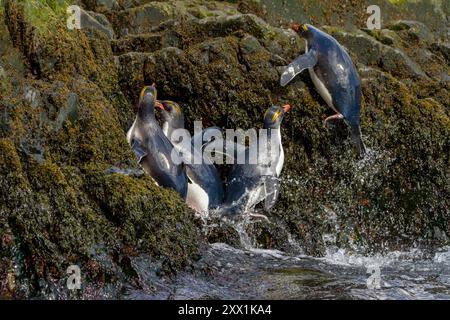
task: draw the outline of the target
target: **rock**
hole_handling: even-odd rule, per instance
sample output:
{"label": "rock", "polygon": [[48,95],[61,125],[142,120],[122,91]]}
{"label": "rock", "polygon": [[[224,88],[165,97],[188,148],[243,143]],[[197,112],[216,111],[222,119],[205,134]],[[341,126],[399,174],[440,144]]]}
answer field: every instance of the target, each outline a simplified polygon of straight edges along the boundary
{"label": "rock", "polygon": [[427,78],[426,74],[421,70],[420,66],[411,59],[403,52],[399,49],[395,49],[389,50],[389,49],[384,51],[381,60],[381,66],[384,70],[392,72],[395,75],[399,75],[412,77],[416,77]]}
{"label": "rock", "polygon": [[115,38],[114,30],[111,24],[108,20],[105,15],[89,11],[88,12],[81,9],[81,20],[80,22],[81,28],[91,28],[96,29],[106,34],[109,39],[111,40]]}
{"label": "rock", "polygon": [[124,34],[120,31],[125,28],[119,26],[126,26],[127,32],[134,34],[146,33],[150,31],[152,27],[158,26],[161,22],[167,21],[175,17],[180,13],[172,6],[163,2],[151,2],[141,6],[128,9],[119,13],[118,17],[116,19],[116,24],[120,34]]}
{"label": "rock", "polygon": [[450,62],[450,42],[437,42],[439,43],[434,43],[431,45],[431,49],[435,52],[438,52],[442,54],[448,63]]}
{"label": "rock", "polygon": [[240,45],[241,53],[244,55],[248,55],[261,51],[263,48],[257,39],[253,36],[246,36],[241,40]]}
{"label": "rock", "polygon": [[31,141],[21,141],[20,146],[20,150],[27,156],[34,159],[35,160],[39,163],[43,163],[45,161],[44,152],[43,146],[41,141],[35,141],[37,142]]}
{"label": "rock", "polygon": [[115,54],[120,55],[131,51],[136,52],[152,52],[158,50],[162,48],[162,36],[153,34],[147,34],[145,35],[129,35],[126,37],[116,41],[113,44],[113,50]]}
{"label": "rock", "polygon": [[[37,1],[28,3],[41,9],[44,17],[31,14],[23,2],[5,1],[5,11],[0,10],[0,29],[7,28],[9,32],[1,33],[2,49],[1,64],[4,69],[6,90],[2,92],[0,102],[0,234],[13,236],[15,249],[9,250],[0,247],[0,297],[40,297],[67,298],[65,279],[67,266],[77,264],[83,272],[83,291],[80,296],[91,296],[93,291],[104,297],[111,286],[122,286],[131,281],[123,275],[121,261],[133,255],[148,254],[161,264],[161,273],[169,275],[185,268],[196,258],[202,241],[192,212],[175,193],[158,188],[148,177],[136,177],[133,170],[127,175],[104,172],[113,166],[128,168],[135,164],[134,156],[124,136],[135,115],[132,104],[126,99],[119,86],[119,77],[108,37],[97,30],[68,30],[65,25],[65,16],[58,16],[61,8]],[[18,61],[25,61],[22,71],[11,58],[14,54]],[[17,267],[15,275],[10,272],[11,260]],[[128,251],[127,247],[134,247],[134,252]]]}
{"label": "rock", "polygon": [[416,63],[399,48],[395,48],[385,45],[368,35],[362,32],[351,33],[342,31],[335,28],[323,27],[323,29],[327,31],[349,50],[349,51],[355,55],[359,62],[369,66],[378,66],[396,76],[403,77],[413,77],[426,78],[427,76]]}
{"label": "rock", "polygon": [[24,100],[25,100],[34,108],[38,107],[40,103],[40,93],[39,91],[29,87],[26,87],[24,90]]}
{"label": "rock", "polygon": [[417,21],[400,20],[388,25],[388,28],[395,31],[399,31],[402,35],[404,32],[406,36],[411,40],[420,41],[426,43],[430,43],[435,39],[425,24]]}
{"label": "rock", "polygon": [[[366,25],[367,19],[369,15],[366,13],[367,7],[372,3],[361,1],[357,2],[350,0],[311,1],[307,0],[285,1],[259,0],[259,12],[263,12],[262,17],[268,22],[273,25],[287,25],[293,22],[303,22],[310,23],[314,25],[331,25],[349,30],[354,30]],[[440,0],[426,1],[404,0],[381,0],[376,3],[381,9],[382,28],[397,22],[399,18],[405,18],[425,24],[435,35],[443,37],[448,37],[448,8],[445,1]]]}
{"label": "rock", "polygon": [[232,246],[237,247],[241,247],[241,242],[239,234],[236,230],[231,223],[224,221],[220,219],[213,219],[213,221],[208,221],[208,227],[206,231],[206,236],[209,243],[225,243]]}
{"label": "rock", "polygon": [[89,0],[84,2],[88,3],[88,7],[93,8],[91,9],[99,11],[116,10],[120,8],[120,7],[117,0]]}
{"label": "rock", "polygon": [[14,105],[2,100],[0,100],[0,138],[4,138],[12,134],[11,127],[12,114],[13,114],[15,107]]}
{"label": "rock", "polygon": [[395,31],[387,29],[375,30],[363,29],[363,31],[367,33],[382,43],[386,45],[393,46],[400,46],[401,44],[402,39],[399,37]]}
{"label": "rock", "polygon": [[394,32],[390,30],[384,29],[382,29],[380,35],[380,40],[383,44],[390,45],[398,45],[400,42],[401,41],[399,36]]}
{"label": "rock", "polygon": [[270,220],[260,219],[259,220],[255,219],[252,223],[247,226],[246,231],[247,233],[252,239],[255,247],[265,249],[273,249],[284,250],[282,251],[293,253],[294,249],[289,242],[289,235],[286,230],[283,226],[277,225],[272,221],[275,219]]}
{"label": "rock", "polygon": [[[138,100],[138,94],[135,89],[137,87],[142,87],[145,83],[143,71],[145,63],[149,56],[152,56],[147,53],[130,52],[119,56],[119,64],[118,71],[119,83],[123,92],[127,96],[129,100],[136,104]],[[129,125],[131,126],[131,122]]]}
{"label": "rock", "polygon": [[65,122],[68,121],[72,123],[73,125],[79,118],[79,111],[78,104],[79,102],[78,95],[72,92],[68,94],[67,98],[67,102],[65,106],[59,110],[58,114],[55,121],[54,128],[55,131],[59,131],[62,127]]}

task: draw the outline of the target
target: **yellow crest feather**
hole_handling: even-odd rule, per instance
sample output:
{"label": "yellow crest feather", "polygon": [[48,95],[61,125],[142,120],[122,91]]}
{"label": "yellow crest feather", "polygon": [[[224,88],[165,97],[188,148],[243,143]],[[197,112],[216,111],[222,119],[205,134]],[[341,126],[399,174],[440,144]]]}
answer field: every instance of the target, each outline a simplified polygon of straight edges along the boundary
{"label": "yellow crest feather", "polygon": [[277,120],[281,113],[281,111],[276,111],[273,115],[272,117],[272,121],[273,123]]}
{"label": "yellow crest feather", "polygon": [[139,95],[140,99],[142,99],[145,91],[147,87],[143,87],[143,88],[140,93],[140,97]]}
{"label": "yellow crest feather", "polygon": [[[142,99],[147,88],[149,88],[149,86],[144,86],[142,90],[141,91],[140,95],[140,99]],[[154,97],[156,101],[157,98],[157,92],[156,88],[153,87],[154,91]]]}

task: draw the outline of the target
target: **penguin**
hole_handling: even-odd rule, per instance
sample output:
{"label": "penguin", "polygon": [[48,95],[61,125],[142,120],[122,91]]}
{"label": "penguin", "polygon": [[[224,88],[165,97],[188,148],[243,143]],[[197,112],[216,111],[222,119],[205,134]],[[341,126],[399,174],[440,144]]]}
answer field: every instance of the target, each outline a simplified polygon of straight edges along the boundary
{"label": "penguin", "polygon": [[[189,143],[187,145],[176,140],[176,138],[173,134],[176,129],[184,129],[184,115],[179,105],[172,101],[161,101],[163,122],[162,127],[163,132],[171,141],[179,153],[186,166],[186,171],[188,179],[188,188],[186,202],[189,206],[198,212],[202,213],[218,207],[223,202],[224,194],[223,184],[221,180],[219,172],[211,160],[206,157],[202,157],[202,151],[195,148],[193,144]],[[198,164],[194,162],[195,157],[203,160]]]}
{"label": "penguin", "polygon": [[157,94],[156,88],[153,85],[144,87],[141,92],[138,104],[138,109],[136,119],[127,134],[127,140],[138,158],[138,162],[143,168],[146,173],[151,176],[157,185],[163,187],[173,189],[178,192],[183,199],[186,199],[188,186],[188,182],[185,168],[180,157],[169,140],[164,134],[155,117],[154,107],[159,105],[156,100]]}
{"label": "penguin", "polygon": [[280,81],[280,86],[286,86],[294,77],[307,68],[311,77],[315,87],[328,106],[334,110],[336,114],[326,118],[324,122],[325,126],[329,121],[344,119],[350,127],[352,138],[361,157],[366,153],[366,149],[361,137],[360,122],[361,86],[358,74],[356,68],[347,52],[334,38],[322,31],[308,24],[293,24],[291,28],[306,41],[306,47],[305,54],[299,56],[292,62],[288,66],[281,76]]}
{"label": "penguin", "polygon": [[161,113],[163,121],[162,128],[164,133],[173,143],[172,138],[173,131],[177,129],[185,129],[185,122],[184,115],[182,111],[180,106],[176,103],[172,101],[168,100],[162,101],[157,101],[158,106],[163,112]]}
{"label": "penguin", "polygon": [[[269,210],[275,205],[279,192],[279,179],[284,163],[284,153],[281,140],[281,123],[286,113],[292,108],[289,104],[282,107],[273,105],[267,109],[264,115],[264,124],[263,129],[267,129],[267,144],[265,149],[261,150],[261,136],[243,151],[245,154],[245,164],[235,164],[228,175],[226,193],[224,204],[220,208],[219,213],[223,215],[235,215],[240,213],[247,212],[252,209],[259,203],[265,200],[265,209]],[[257,148],[257,162],[250,162],[251,157],[250,152],[252,145]]]}

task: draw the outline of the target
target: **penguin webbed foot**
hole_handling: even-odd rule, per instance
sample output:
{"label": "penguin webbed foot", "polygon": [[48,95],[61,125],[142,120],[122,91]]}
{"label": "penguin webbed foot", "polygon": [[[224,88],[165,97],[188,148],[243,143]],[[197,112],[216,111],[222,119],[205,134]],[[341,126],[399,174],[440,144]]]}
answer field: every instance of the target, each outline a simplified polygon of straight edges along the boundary
{"label": "penguin webbed foot", "polygon": [[323,124],[326,128],[327,126],[329,121],[333,121],[340,120],[344,119],[343,115],[341,113],[337,113],[333,115],[328,117],[323,121]]}
{"label": "penguin webbed foot", "polygon": [[269,218],[265,215],[259,213],[246,211],[243,207],[239,205],[234,205],[236,206],[228,206],[217,208],[219,209],[214,210],[215,214],[219,215],[221,217],[225,217],[228,219],[236,219],[240,217],[244,217],[246,216],[250,218],[258,218],[268,221],[266,222],[270,222]]}
{"label": "penguin webbed foot", "polygon": [[269,223],[270,223],[270,219],[265,215],[257,213],[247,213],[247,215],[251,218],[260,218],[264,220]]}

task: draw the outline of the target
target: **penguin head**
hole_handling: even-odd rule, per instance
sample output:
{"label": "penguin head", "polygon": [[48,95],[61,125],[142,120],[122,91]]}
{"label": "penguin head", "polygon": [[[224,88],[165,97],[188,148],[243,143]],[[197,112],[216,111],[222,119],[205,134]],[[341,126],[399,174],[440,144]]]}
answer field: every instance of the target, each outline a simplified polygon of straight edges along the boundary
{"label": "penguin head", "polygon": [[291,25],[291,29],[295,31],[298,35],[304,38],[308,38],[308,37],[310,33],[310,26],[307,24],[297,23],[295,23]]}
{"label": "penguin head", "polygon": [[169,123],[172,128],[176,129],[180,128],[184,128],[184,115],[179,105],[176,103],[172,101],[168,100],[165,100],[160,102],[161,106],[157,105],[157,107],[161,108],[163,110],[162,115],[162,117],[164,121]]}
{"label": "penguin head", "polygon": [[285,114],[291,109],[291,105],[285,105],[281,107],[273,105],[267,109],[264,115],[264,128],[267,129],[278,129],[280,126]]}
{"label": "penguin head", "polygon": [[154,116],[154,108],[156,104],[157,92],[156,88],[155,88],[154,84],[150,86],[145,86],[142,90],[140,94],[138,106],[138,113],[141,117],[146,118],[149,116]]}

